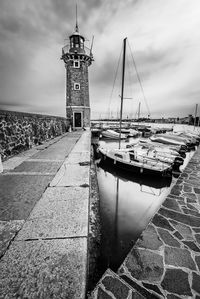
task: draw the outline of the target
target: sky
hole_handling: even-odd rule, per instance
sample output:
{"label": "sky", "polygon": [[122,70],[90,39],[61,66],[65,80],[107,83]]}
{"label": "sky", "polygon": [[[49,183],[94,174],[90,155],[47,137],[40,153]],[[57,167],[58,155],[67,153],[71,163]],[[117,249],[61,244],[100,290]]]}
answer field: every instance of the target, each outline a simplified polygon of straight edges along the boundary
{"label": "sky", "polygon": [[[199,104],[198,115],[200,111],[200,4],[200,0],[81,0],[77,1],[67,0],[0,0],[0,109],[64,116],[66,103],[65,98],[66,78],[64,62],[60,60],[62,47],[68,43],[68,38],[75,30],[76,2],[78,7],[78,19],[79,31],[86,39],[85,45],[90,48],[93,35],[94,36],[93,51],[94,61],[89,68],[89,79],[91,114],[92,119],[101,118],[108,116],[114,118],[119,114],[121,87],[121,56],[123,39],[127,37],[126,67],[123,117],[137,117],[140,102],[140,116],[147,117],[184,117],[194,113],[196,104]],[[133,59],[136,65],[137,73],[134,67]],[[138,80],[138,73],[141,85]]]}

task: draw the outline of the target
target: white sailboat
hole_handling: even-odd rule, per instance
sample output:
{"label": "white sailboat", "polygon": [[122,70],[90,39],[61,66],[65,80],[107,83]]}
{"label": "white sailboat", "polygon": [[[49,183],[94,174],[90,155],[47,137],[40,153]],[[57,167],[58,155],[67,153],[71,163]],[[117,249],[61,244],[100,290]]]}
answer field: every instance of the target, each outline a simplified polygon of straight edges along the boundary
{"label": "white sailboat", "polygon": [[105,147],[99,146],[98,151],[102,157],[102,161],[108,164],[110,164],[114,167],[124,169],[129,172],[133,172],[143,174],[150,175],[169,176],[172,172],[172,168],[171,164],[160,161],[151,157],[138,155],[138,153],[133,149],[121,149],[121,142],[122,132],[121,134],[122,126],[123,103],[124,95],[124,88],[125,70],[126,48],[126,43],[127,37],[123,41],[123,51],[122,72],[121,95],[120,123],[119,128],[120,126],[119,139],[119,149],[109,149]]}

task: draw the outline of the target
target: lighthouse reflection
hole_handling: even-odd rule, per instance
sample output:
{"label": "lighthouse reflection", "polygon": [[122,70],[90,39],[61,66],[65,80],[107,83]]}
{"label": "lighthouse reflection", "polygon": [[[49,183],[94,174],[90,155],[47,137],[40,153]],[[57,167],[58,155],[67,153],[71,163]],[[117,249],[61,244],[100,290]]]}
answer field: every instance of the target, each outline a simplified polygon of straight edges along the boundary
{"label": "lighthouse reflection", "polygon": [[101,255],[99,263],[100,271],[104,272],[107,267],[109,267],[113,270],[116,271],[124,259],[131,248],[147,225],[162,203],[165,197],[171,182],[171,178],[161,178],[157,179],[130,174],[128,174],[124,171],[114,170],[110,167],[106,167],[100,163],[97,168],[97,172],[100,196],[101,235],[102,233],[101,248]]}

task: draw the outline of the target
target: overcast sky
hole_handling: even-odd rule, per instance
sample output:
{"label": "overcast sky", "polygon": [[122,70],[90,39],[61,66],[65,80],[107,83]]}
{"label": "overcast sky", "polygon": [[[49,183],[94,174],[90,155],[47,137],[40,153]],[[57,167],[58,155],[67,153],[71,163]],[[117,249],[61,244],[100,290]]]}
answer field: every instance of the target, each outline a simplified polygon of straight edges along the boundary
{"label": "overcast sky", "polygon": [[[86,46],[90,47],[93,34],[94,36],[93,54],[95,60],[89,69],[90,91],[90,99],[92,114],[92,118],[102,117],[109,113],[114,117],[119,113],[120,93],[120,70],[116,73],[117,67],[122,46],[123,38],[128,37],[125,92],[124,109],[124,116],[135,116],[141,101],[141,115],[146,116],[150,113],[152,117],[185,116],[189,114],[194,114],[196,104],[200,103],[200,0],[81,0],[77,1],[79,32],[87,38]],[[65,71],[64,62],[60,60],[62,47],[68,43],[68,36],[74,31],[75,23],[75,1],[69,0],[0,0],[0,108],[10,110],[23,111],[65,116]],[[143,88],[146,102],[143,97],[132,62],[132,57],[134,58]],[[114,84],[115,73],[116,79]]]}

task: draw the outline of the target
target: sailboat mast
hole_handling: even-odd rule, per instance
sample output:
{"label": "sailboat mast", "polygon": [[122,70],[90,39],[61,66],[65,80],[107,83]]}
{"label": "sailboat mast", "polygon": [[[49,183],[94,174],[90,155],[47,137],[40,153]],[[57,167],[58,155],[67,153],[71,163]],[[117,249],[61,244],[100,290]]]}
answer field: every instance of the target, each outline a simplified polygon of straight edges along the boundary
{"label": "sailboat mast", "polygon": [[139,123],[140,113],[141,103],[139,101],[138,114],[138,121]]}
{"label": "sailboat mast", "polygon": [[121,146],[121,133],[122,121],[123,109],[123,105],[124,91],[124,87],[125,71],[125,67],[126,51],[126,42],[127,38],[126,37],[123,41],[123,53],[122,70],[122,77],[121,94],[121,100],[120,117],[120,125],[119,142],[119,150]]}
{"label": "sailboat mast", "polygon": [[197,112],[198,108],[198,104],[196,104],[195,109],[194,123],[194,130],[196,125]]}
{"label": "sailboat mast", "polygon": [[137,125],[139,129],[139,122],[140,116],[141,102],[139,102],[138,113],[138,122]]}

